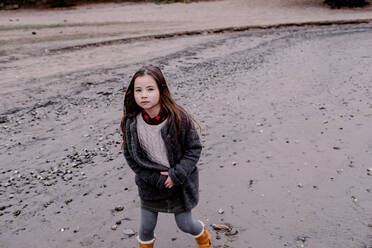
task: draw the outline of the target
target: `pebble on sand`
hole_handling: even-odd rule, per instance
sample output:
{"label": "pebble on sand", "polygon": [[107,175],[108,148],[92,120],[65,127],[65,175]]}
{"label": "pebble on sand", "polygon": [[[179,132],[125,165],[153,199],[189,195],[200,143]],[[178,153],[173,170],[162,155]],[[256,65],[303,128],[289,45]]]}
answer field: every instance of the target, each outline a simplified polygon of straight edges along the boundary
{"label": "pebble on sand", "polygon": [[232,227],[224,224],[212,224],[212,228],[217,231],[222,231],[224,232],[226,236],[233,236],[238,234],[239,233],[238,229]]}
{"label": "pebble on sand", "polygon": [[224,224],[212,224],[212,228],[215,230],[230,230],[230,227]]}
{"label": "pebble on sand", "polygon": [[234,228],[232,228],[226,232],[225,235],[227,236],[231,236],[235,235],[239,233],[238,229]]}
{"label": "pebble on sand", "polygon": [[124,234],[129,236],[130,237],[135,235],[136,234],[132,229],[128,228],[126,229],[124,229],[123,232]]}
{"label": "pebble on sand", "polygon": [[116,208],[115,206],[115,211],[119,212],[124,210],[124,206],[117,206]]}
{"label": "pebble on sand", "polygon": [[13,215],[16,217],[20,215],[21,214],[21,210],[17,210],[13,212]]}

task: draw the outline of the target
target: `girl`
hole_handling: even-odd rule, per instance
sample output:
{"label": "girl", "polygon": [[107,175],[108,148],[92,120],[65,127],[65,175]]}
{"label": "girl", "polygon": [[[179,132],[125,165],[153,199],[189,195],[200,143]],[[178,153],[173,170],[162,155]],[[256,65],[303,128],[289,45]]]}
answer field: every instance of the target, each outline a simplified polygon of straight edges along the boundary
{"label": "girl", "polygon": [[210,248],[212,239],[210,234],[202,222],[193,220],[191,210],[198,204],[198,170],[196,166],[202,147],[196,130],[191,117],[182,107],[176,104],[172,98],[161,70],[154,66],[145,66],[135,73],[126,91],[124,103],[124,113],[121,123],[121,128],[123,135],[124,156],[128,164],[135,174],[135,179],[141,201],[141,215],[139,235],[139,247],[153,248],[155,240],[154,232],[159,212],[174,213],[177,225],[181,230],[194,236],[200,248]]}

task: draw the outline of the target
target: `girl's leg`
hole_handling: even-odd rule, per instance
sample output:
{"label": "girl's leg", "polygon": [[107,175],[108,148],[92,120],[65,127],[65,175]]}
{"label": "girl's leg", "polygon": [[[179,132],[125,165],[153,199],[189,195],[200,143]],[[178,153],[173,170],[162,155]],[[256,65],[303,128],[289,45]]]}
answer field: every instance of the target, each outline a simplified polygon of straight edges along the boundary
{"label": "girl's leg", "polygon": [[201,234],[203,231],[203,224],[199,221],[194,221],[192,218],[192,216],[191,211],[185,211],[187,212],[176,213],[175,216],[176,223],[177,225],[183,232],[188,233],[194,236]]}
{"label": "girl's leg", "polygon": [[151,241],[154,239],[154,232],[157,222],[158,214],[159,213],[148,210],[141,208],[141,218],[139,234],[139,239],[144,242]]}

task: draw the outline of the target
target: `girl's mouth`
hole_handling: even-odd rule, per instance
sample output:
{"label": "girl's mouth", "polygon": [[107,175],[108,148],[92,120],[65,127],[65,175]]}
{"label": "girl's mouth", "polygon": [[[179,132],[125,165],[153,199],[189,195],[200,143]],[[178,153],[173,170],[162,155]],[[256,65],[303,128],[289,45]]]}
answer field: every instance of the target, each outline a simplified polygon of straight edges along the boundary
{"label": "girl's mouth", "polygon": [[148,101],[142,101],[141,104],[148,104],[150,102]]}

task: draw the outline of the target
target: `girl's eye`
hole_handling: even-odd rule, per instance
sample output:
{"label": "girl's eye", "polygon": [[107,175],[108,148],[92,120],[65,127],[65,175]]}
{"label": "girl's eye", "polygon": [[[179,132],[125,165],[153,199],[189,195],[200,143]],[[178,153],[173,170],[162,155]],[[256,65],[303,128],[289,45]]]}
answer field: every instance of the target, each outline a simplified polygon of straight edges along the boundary
{"label": "girl's eye", "polygon": [[152,88],[147,89],[150,91],[151,91],[155,90]]}
{"label": "girl's eye", "polygon": [[141,90],[140,89],[136,89],[135,92],[141,92]]}

